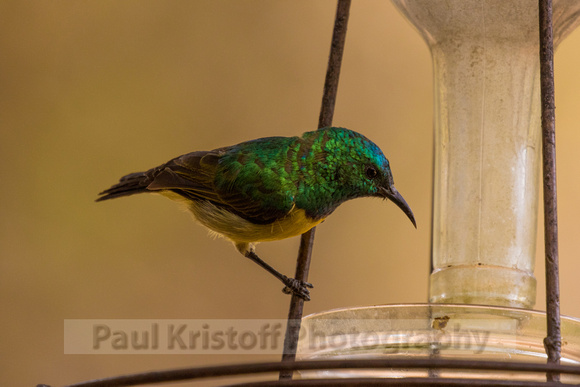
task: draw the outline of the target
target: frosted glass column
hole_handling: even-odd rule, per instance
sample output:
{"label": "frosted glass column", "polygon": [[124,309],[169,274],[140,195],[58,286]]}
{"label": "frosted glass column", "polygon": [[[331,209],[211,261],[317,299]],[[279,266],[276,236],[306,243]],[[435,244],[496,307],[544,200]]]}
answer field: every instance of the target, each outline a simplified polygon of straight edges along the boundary
{"label": "frosted glass column", "polygon": [[[433,270],[430,277],[430,302],[500,305],[531,308],[535,303],[536,283],[533,273],[534,269],[541,159],[538,6],[535,0],[393,0],[394,4],[417,29],[428,45],[432,54],[434,81],[434,112],[435,148],[432,256]],[[554,0],[554,39],[556,44],[577,25],[580,0]]]}

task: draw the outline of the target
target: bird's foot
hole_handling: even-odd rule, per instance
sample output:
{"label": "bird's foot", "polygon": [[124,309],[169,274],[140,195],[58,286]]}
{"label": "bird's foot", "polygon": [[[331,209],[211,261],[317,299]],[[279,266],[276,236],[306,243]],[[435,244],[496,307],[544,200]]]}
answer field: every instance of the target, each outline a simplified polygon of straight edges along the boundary
{"label": "bird's foot", "polygon": [[285,285],[283,292],[287,294],[294,294],[306,301],[310,301],[310,293],[308,288],[313,288],[313,285],[307,282],[288,277],[282,274],[273,268],[255,254],[253,250],[242,251],[248,247],[244,243],[236,247],[248,258],[256,263],[278,279]]}
{"label": "bird's foot", "polygon": [[286,294],[294,294],[299,297],[306,301],[310,301],[310,292],[307,288],[313,288],[313,285],[310,283],[291,278],[286,277],[283,282],[286,286],[282,291]]}

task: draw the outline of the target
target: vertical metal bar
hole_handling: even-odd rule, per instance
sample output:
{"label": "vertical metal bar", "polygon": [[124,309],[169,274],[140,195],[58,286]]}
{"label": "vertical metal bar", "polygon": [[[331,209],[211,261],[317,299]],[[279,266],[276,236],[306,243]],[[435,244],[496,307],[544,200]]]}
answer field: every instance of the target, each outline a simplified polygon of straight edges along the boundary
{"label": "vertical metal bar", "polygon": [[[545,249],[546,285],[547,336],[544,340],[544,345],[548,358],[548,363],[559,363],[561,351],[561,332],[560,325],[558,239],[556,172],[555,131],[555,104],[553,56],[552,5],[552,0],[539,0],[541,96],[541,112],[543,147],[543,181],[544,203],[544,229]],[[547,381],[559,381],[560,377],[559,373],[553,373],[547,372]]]}
{"label": "vertical metal bar", "polygon": [[[351,0],[338,0],[330,53],[326,75],[318,127],[320,129],[331,125],[333,117],[346,34]],[[295,361],[298,338],[303,312],[304,300],[292,294],[288,317],[288,322],[284,344],[282,361]],[[302,281],[307,281],[315,233],[315,227],[302,235],[298,256],[295,278]],[[279,379],[291,379],[293,371],[281,371]]]}
{"label": "vertical metal bar", "polygon": [[319,129],[330,126],[332,123],[337,92],[340,72],[346,36],[349,13],[351,0],[338,0],[337,8],[329,58],[324,87],[321,108],[318,125]]}

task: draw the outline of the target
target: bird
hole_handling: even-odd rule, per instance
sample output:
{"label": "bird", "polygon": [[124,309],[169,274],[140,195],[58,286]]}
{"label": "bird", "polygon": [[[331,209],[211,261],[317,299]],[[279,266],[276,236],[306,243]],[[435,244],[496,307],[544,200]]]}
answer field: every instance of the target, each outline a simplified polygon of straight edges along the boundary
{"label": "bird", "polygon": [[257,243],[279,240],[300,235],[321,223],[341,204],[352,199],[364,197],[376,197],[390,200],[402,210],[416,228],[416,222],[412,210],[395,187],[389,162],[377,145],[359,132],[339,127],[327,127],[290,137],[264,137],[208,151],[196,151],[182,155],[144,172],[132,173],[122,177],[118,183],[99,193],[96,202],[141,193],[157,193],[183,204],[193,215],[196,220],[213,234],[230,240],[241,254],[261,266],[284,284],[283,292],[309,301],[312,284],[289,277],[276,270],[257,255],[254,248]]}

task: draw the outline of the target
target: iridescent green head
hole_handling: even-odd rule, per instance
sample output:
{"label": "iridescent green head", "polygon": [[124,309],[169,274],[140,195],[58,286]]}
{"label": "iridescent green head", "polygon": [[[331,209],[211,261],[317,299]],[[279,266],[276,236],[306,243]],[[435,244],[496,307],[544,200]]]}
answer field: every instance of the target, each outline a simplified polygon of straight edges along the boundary
{"label": "iridescent green head", "polygon": [[[388,198],[401,208],[415,226],[414,216],[409,206],[395,188],[389,163],[381,150],[377,145],[361,134],[347,129],[333,127],[305,133],[302,138],[306,143],[311,144],[311,151],[304,159],[305,164],[312,173],[306,180],[307,186],[303,187],[305,196],[310,203],[318,208],[324,208],[324,203],[332,203],[332,207],[324,209],[331,212],[341,203],[347,200],[360,197],[375,197]],[[305,208],[310,206],[304,202]]]}

